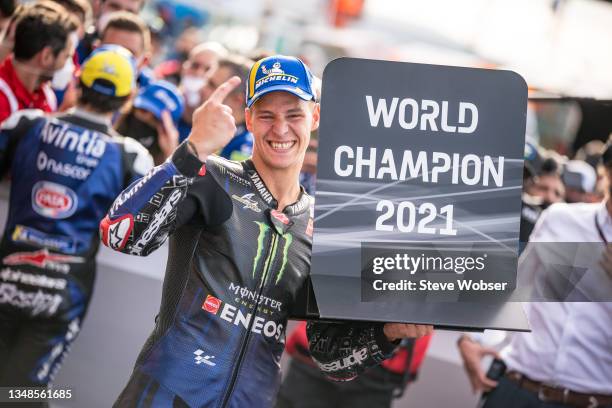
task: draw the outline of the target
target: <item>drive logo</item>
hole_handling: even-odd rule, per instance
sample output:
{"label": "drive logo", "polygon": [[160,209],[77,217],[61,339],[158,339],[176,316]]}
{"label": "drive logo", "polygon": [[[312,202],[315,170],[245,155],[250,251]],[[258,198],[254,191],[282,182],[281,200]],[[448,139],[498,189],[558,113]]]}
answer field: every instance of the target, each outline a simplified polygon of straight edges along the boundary
{"label": "drive logo", "polygon": [[222,301],[214,296],[208,295],[205,300],[202,306],[202,309],[208,312],[216,315],[221,305]]}
{"label": "drive logo", "polygon": [[65,186],[51,182],[45,181],[39,181],[34,186],[32,190],[32,207],[35,212],[45,217],[57,219],[64,219],[73,215],[77,208],[78,200],[76,193],[69,188]]}

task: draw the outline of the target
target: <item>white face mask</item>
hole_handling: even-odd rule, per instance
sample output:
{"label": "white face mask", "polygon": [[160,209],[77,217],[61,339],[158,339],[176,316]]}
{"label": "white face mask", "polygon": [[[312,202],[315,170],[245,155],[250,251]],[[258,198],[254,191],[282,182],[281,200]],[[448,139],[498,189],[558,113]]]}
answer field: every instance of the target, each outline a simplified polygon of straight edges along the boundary
{"label": "white face mask", "polygon": [[67,58],[65,65],[54,73],[51,83],[52,88],[56,90],[61,91],[65,90],[68,86],[74,75],[75,66],[72,58]]}
{"label": "white face mask", "polygon": [[195,107],[199,105],[201,101],[201,96],[200,91],[206,85],[206,80],[200,77],[195,76],[185,75],[181,80],[180,86],[183,91],[185,98],[186,104],[190,107]]}

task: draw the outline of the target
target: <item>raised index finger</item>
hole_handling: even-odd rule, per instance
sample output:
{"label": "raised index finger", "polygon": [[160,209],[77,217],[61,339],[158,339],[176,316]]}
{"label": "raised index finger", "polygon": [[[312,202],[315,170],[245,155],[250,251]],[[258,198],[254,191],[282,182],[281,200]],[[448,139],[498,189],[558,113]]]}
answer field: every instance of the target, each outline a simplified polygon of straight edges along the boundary
{"label": "raised index finger", "polygon": [[213,102],[222,103],[227,96],[240,84],[241,80],[238,76],[233,76],[225,82],[218,87],[211,95],[208,100]]}

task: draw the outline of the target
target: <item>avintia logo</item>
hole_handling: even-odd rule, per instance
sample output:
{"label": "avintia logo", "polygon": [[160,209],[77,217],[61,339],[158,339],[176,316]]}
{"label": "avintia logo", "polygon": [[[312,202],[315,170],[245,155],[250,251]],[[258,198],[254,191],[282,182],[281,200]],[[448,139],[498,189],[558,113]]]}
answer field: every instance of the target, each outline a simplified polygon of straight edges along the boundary
{"label": "avintia logo", "polygon": [[216,366],[216,363],[212,362],[211,360],[215,358],[215,356],[205,355],[203,357],[204,351],[200,349],[199,349],[194,352],[195,358],[195,362],[197,365],[204,364],[211,366]]}
{"label": "avintia logo", "polygon": [[264,259],[263,254],[264,242],[268,235],[273,232],[270,231],[270,226],[263,222],[255,221],[259,228],[259,232],[257,242],[257,250],[253,265],[252,277],[255,278],[255,273],[259,264],[264,261],[264,274],[261,279],[265,282],[267,276],[270,259],[271,260],[275,258],[280,247],[282,246],[282,263],[277,273],[275,281],[275,286],[281,280],[288,261],[288,251],[293,239],[292,235],[288,233],[281,235],[279,242],[272,247],[272,252],[268,260]]}

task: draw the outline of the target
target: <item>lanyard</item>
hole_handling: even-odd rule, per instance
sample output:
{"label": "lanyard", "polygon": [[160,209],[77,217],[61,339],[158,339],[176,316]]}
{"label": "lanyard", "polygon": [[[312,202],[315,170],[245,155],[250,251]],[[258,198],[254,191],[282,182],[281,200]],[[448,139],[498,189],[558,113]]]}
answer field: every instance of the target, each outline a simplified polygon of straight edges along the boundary
{"label": "lanyard", "polygon": [[598,221],[597,212],[595,215],[595,224],[600,237],[605,244],[608,244],[608,242],[604,234]]}

